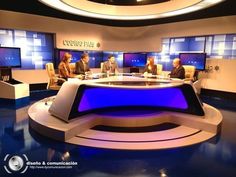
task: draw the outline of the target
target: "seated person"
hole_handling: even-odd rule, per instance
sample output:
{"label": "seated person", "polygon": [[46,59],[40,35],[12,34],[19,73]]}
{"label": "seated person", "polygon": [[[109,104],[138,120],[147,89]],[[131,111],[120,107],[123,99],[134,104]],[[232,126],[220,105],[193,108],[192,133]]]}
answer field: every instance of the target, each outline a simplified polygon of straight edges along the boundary
{"label": "seated person", "polygon": [[91,71],[89,65],[89,55],[86,53],[82,54],[82,55],[80,60],[76,62],[75,67],[75,74],[80,74],[85,75],[85,72],[89,72]]}
{"label": "seated person", "polygon": [[73,77],[72,76],[70,69],[69,64],[71,60],[72,55],[70,53],[66,52],[63,56],[60,63],[59,64],[58,68],[59,76],[59,77],[65,79],[66,81],[69,77]]}
{"label": "seated person", "polygon": [[154,64],[154,58],[155,57],[151,56],[149,57],[148,57],[146,65],[144,70],[144,74],[152,73],[150,74],[154,75],[157,75],[157,65]]}
{"label": "seated person", "polygon": [[106,72],[113,73],[118,73],[118,66],[115,60],[115,59],[114,55],[109,55],[108,57],[108,61],[104,62],[102,70],[102,73],[108,73]]}
{"label": "seated person", "polygon": [[181,62],[179,58],[175,58],[173,61],[173,68],[170,74],[169,74],[171,78],[174,78],[185,79],[185,70],[183,66],[182,67]]}

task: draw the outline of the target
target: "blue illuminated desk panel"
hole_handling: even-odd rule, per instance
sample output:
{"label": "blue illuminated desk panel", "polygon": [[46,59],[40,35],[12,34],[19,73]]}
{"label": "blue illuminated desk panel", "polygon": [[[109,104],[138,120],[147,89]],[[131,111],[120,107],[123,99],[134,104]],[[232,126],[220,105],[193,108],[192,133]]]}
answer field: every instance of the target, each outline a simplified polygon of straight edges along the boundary
{"label": "blue illuminated desk panel", "polygon": [[110,110],[138,108],[147,109],[151,109],[163,111],[169,111],[186,113],[200,116],[204,116],[203,106],[198,97],[195,93],[193,88],[190,84],[186,84],[182,82],[178,82],[170,80],[164,80],[129,77],[111,77],[109,78],[87,81],[77,81],[64,83],[49,110],[50,113],[55,116],[68,122],[73,119],[85,114],[93,112]]}

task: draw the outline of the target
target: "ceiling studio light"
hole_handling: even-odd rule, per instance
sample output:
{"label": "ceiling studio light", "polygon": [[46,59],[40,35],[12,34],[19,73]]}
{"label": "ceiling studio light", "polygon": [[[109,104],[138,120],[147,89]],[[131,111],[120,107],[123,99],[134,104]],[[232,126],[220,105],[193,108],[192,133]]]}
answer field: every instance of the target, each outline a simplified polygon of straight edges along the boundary
{"label": "ceiling studio light", "polygon": [[122,15],[112,14],[114,15],[109,14],[92,12],[76,7],[74,7],[65,3],[61,0],[38,0],[42,3],[46,4],[46,5],[51,7],[65,12],[88,17],[104,19],[115,20],[144,20],[160,18],[169,17],[188,13],[212,6],[216,4],[225,1],[223,0],[203,0],[191,6],[180,9],[177,9],[173,11],[168,11],[161,13],[152,14],[148,14],[148,12],[144,15]]}

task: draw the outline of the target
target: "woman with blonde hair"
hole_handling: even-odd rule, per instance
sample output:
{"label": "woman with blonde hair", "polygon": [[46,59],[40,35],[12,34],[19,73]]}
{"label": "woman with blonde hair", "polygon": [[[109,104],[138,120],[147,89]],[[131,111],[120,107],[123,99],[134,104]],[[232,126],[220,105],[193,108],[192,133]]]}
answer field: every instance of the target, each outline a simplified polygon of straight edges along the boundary
{"label": "woman with blonde hair", "polygon": [[155,57],[151,56],[149,57],[148,57],[146,65],[144,70],[144,74],[146,74],[150,73],[154,75],[157,75],[157,65],[154,64],[154,58]]}
{"label": "woman with blonde hair", "polygon": [[66,81],[70,76],[71,78],[71,73],[70,69],[69,64],[71,60],[72,56],[70,53],[66,52],[63,56],[60,63],[58,67],[59,73],[59,75],[60,77],[65,79]]}

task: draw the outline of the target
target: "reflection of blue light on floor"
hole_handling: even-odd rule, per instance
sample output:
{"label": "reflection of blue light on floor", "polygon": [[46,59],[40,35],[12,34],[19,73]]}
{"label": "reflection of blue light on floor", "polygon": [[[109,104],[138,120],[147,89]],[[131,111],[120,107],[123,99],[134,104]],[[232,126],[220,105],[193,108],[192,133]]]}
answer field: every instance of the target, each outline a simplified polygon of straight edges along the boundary
{"label": "reflection of blue light on floor", "polygon": [[[52,176],[63,177],[67,176],[74,177],[127,177],[140,176],[157,177],[161,176],[161,172],[165,172],[168,177],[200,177],[236,177],[236,144],[235,137],[236,131],[235,126],[235,120],[236,110],[227,111],[221,110],[224,117],[222,127],[221,135],[206,142],[188,147],[171,149],[167,150],[151,151],[127,151],[103,149],[94,148],[82,146],[78,146],[52,140],[29,130],[28,121],[27,106],[16,110],[9,107],[0,107],[0,158],[2,159],[7,153],[12,154],[26,154],[29,159],[33,161],[47,161],[50,159],[57,162],[62,160],[63,155],[69,152],[69,160],[77,161],[79,165],[74,168],[66,170],[27,170],[26,176]],[[37,92],[37,96],[31,95],[31,100],[36,100],[41,99],[45,96],[45,92]],[[152,114],[152,111],[146,110],[136,110],[146,114]],[[7,176],[3,168],[0,168],[0,176]],[[215,103],[215,107],[219,104],[219,100],[210,100],[212,104]],[[117,111],[117,114],[124,114]],[[228,105],[224,104],[225,108]]]}

